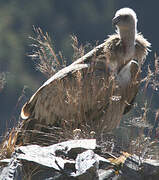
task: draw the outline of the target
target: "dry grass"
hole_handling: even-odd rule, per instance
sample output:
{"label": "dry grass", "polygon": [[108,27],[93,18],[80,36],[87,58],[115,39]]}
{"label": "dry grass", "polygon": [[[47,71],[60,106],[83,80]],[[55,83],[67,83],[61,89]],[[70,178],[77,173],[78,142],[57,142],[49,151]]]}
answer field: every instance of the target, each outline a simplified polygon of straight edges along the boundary
{"label": "dry grass", "polygon": [[13,153],[16,146],[16,142],[18,131],[17,129],[13,128],[12,128],[11,132],[9,134],[5,135],[5,136],[4,140],[2,144],[0,144],[0,159],[9,158],[10,158],[12,153]]}
{"label": "dry grass", "polygon": [[[16,146],[17,146],[16,144],[17,138],[19,131],[19,126],[21,122],[19,118],[18,126],[17,124],[17,120],[14,115],[13,115],[10,120],[10,121],[14,122],[14,126],[11,130],[9,129],[7,124],[6,123],[6,128],[5,132],[7,132],[2,136],[2,140],[0,146],[0,159],[9,158],[14,151]],[[21,96],[19,97],[15,107],[14,109],[16,112],[19,107],[25,96],[26,87],[24,87],[22,91]],[[21,145],[20,143],[19,146]]]}
{"label": "dry grass", "polygon": [[29,55],[34,61],[36,64],[36,68],[43,74],[49,78],[50,77],[56,73],[58,71],[64,67],[65,67],[65,62],[60,51],[58,55],[57,55],[54,50],[52,42],[48,34],[49,33],[42,33],[44,32],[40,29],[42,28],[36,28],[34,27],[35,37],[28,37],[32,40],[33,44],[30,45],[33,47],[33,54]]}
{"label": "dry grass", "polygon": [[83,56],[88,52],[93,49],[93,46],[89,43],[87,43],[84,45],[79,44],[79,42],[76,36],[75,35],[71,35],[71,43],[72,41],[71,45],[73,49],[72,62],[76,61],[77,59]]}

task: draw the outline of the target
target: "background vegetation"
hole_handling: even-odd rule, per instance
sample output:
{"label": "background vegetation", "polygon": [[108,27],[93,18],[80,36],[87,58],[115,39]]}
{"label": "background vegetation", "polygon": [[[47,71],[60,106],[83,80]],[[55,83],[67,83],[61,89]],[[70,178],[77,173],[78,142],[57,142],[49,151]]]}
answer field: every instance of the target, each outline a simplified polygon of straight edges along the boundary
{"label": "background vegetation", "polygon": [[[9,128],[13,126],[18,120],[19,112],[23,104],[30,96],[47,78],[36,70],[34,63],[27,55],[32,53],[31,42],[28,37],[33,35],[34,37],[33,26],[42,28],[44,32],[48,32],[51,38],[54,42],[56,52],[61,51],[68,64],[70,64],[73,51],[72,47],[70,46],[71,40],[70,35],[74,34],[78,37],[79,43],[84,44],[89,41],[93,45],[95,45],[97,40],[102,43],[104,39],[106,39],[108,34],[112,34],[114,30],[111,25],[111,20],[116,10],[125,6],[133,8],[137,12],[139,24],[138,25],[138,30],[142,32],[147,39],[152,43],[152,51],[146,60],[151,66],[154,62],[154,54],[158,52],[158,33],[159,25],[157,15],[159,2],[154,2],[143,0],[138,1],[130,0],[79,0],[81,1],[73,0],[62,1],[52,0],[36,0],[32,1],[18,0],[6,0],[4,1],[0,0],[0,34],[1,32],[0,41],[0,72],[2,79],[5,77],[5,81],[3,80],[3,90],[0,89],[0,136],[6,131],[6,127]],[[144,91],[144,96],[151,104],[148,103],[148,107],[153,111],[159,108],[159,91],[153,91],[149,86],[145,93]],[[151,120],[155,119],[151,113],[150,113]],[[139,94],[143,96],[143,91]],[[147,71],[146,66],[143,70]]]}

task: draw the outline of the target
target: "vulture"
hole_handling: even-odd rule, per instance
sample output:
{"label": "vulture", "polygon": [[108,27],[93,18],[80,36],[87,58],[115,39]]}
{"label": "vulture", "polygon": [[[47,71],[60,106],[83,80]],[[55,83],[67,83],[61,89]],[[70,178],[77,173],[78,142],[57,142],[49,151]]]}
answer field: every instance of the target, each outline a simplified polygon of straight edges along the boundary
{"label": "vulture", "polygon": [[89,129],[89,131],[95,131],[98,135],[102,132],[111,132],[114,128],[118,127],[123,114],[129,111],[138,91],[140,80],[140,69],[149,51],[150,43],[144,38],[142,34],[137,32],[137,17],[135,12],[129,8],[122,8],[116,12],[114,18],[112,19],[112,23],[116,28],[116,32],[108,37],[105,41],[80,58],[75,61],[70,65],[62,69],[45,82],[32,96],[29,101],[24,104],[21,111],[21,116],[23,120],[23,127],[25,130],[29,129],[42,131],[42,127],[60,127],[73,130],[77,128],[81,129]]}

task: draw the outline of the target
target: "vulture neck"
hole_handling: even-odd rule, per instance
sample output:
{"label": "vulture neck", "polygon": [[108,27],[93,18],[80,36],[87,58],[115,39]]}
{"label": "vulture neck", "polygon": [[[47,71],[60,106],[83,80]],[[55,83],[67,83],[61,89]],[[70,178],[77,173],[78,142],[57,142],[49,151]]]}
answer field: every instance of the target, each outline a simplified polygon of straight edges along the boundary
{"label": "vulture neck", "polygon": [[131,26],[125,29],[123,28],[119,29],[119,33],[121,40],[122,43],[124,48],[124,51],[127,55],[132,56],[134,53],[135,47],[135,43],[136,29],[135,24],[132,28]]}

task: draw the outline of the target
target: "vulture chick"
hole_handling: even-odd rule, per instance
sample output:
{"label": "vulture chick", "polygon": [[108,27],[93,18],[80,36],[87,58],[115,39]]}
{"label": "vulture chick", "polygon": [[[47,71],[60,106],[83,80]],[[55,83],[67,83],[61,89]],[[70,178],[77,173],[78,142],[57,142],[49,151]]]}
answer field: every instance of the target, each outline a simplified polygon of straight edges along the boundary
{"label": "vulture chick", "polygon": [[[129,108],[137,93],[139,84],[140,67],[146,57],[150,43],[139,33],[137,33],[137,19],[136,14],[131,8],[122,8],[116,12],[115,16],[112,20],[112,24],[118,28],[115,34],[111,35],[102,43],[67,67],[62,69],[45,82],[35,93],[23,107],[21,112],[21,116],[24,120],[23,125],[33,121],[31,128],[41,130],[39,124],[51,127],[53,126],[60,127],[67,127],[68,129],[83,128],[89,128],[97,133],[100,133],[104,131],[108,132],[115,128],[119,125],[122,116]],[[28,124],[23,126],[28,129]]]}

